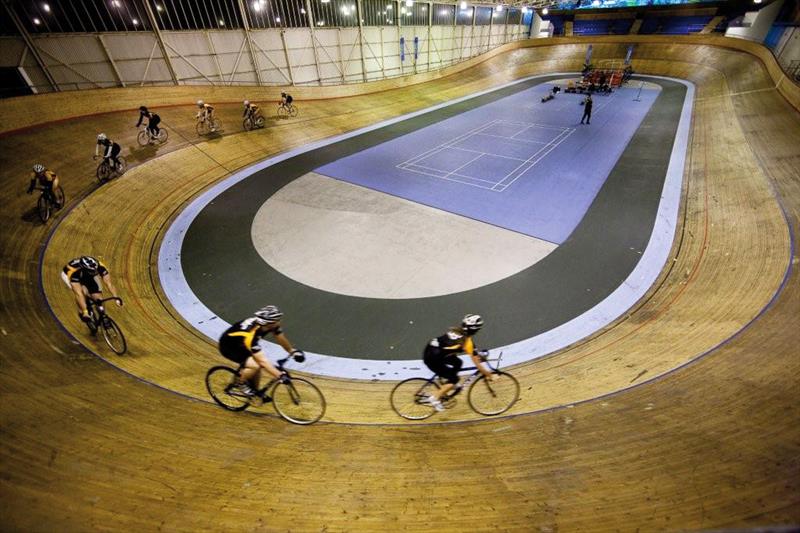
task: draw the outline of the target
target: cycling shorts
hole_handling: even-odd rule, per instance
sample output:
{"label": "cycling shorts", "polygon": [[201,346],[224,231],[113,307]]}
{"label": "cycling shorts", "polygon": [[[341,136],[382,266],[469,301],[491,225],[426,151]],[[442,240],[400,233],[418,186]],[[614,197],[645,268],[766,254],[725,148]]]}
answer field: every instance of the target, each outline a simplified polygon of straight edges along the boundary
{"label": "cycling shorts", "polygon": [[[98,285],[96,280],[93,277],[91,280],[84,282],[79,283],[85,288],[88,294],[101,294],[102,292],[101,288]],[[68,288],[72,289],[72,283],[67,276],[65,272],[61,271],[61,278],[67,286]]]}
{"label": "cycling shorts", "polygon": [[445,355],[438,349],[431,346],[427,346],[423,356],[423,360],[427,367],[436,374],[450,383],[455,384],[459,382],[458,374],[463,365],[463,361],[456,355]]}
{"label": "cycling shorts", "polygon": [[224,357],[242,366],[252,355],[261,351],[258,345],[253,346],[252,351],[247,348],[241,337],[233,337],[223,336],[219,342],[219,351]]}

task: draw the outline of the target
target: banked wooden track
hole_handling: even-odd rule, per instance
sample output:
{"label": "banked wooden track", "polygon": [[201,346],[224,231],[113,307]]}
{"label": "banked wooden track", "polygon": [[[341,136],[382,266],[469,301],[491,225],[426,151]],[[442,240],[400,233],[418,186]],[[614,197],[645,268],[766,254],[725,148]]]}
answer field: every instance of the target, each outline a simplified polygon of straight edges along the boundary
{"label": "banked wooden track", "polygon": [[[189,107],[162,111],[173,140],[159,153],[138,150],[128,161],[145,163],[95,192],[90,155],[93,135],[102,130],[134,146],[134,114],[106,114],[8,134],[0,138],[4,268],[0,288],[2,431],[2,523],[9,529],[45,531],[103,529],[350,531],[397,529],[691,529],[800,522],[800,438],[797,383],[800,298],[796,269],[784,280],[791,257],[789,226],[796,232],[800,202],[800,117],[776,90],[774,66],[748,53],[699,42],[637,40],[635,70],[689,79],[698,85],[682,225],[671,265],[649,296],[614,326],[564,352],[514,370],[525,386],[515,413],[552,409],[505,419],[443,426],[388,427],[385,385],[320,379],[331,402],[329,420],[379,425],[325,424],[301,429],[267,417],[238,416],[137,381],[98,359],[60,330],[40,291],[39,268],[49,303],[75,337],[93,347],[76,325],[66,291],[58,286],[57,267],[81,249],[101,254],[113,268],[128,305],[114,314],[131,334],[131,356],[109,360],[128,372],[190,396],[202,397],[201,373],[214,359],[213,346],[172,315],[155,282],[155,252],[169,218],[198,191],[235,170],[268,154],[530,74],[574,70],[581,66],[586,40],[561,40],[558,45],[508,50],[453,76],[406,88],[330,101],[303,101],[303,115],[292,122],[196,145]],[[71,208],[41,256],[48,230],[32,220],[33,199],[22,194],[29,165],[37,158],[63,174]],[[595,58],[623,58],[626,40],[595,39]],[[238,104],[221,109],[229,131],[238,131]],[[629,388],[693,359],[693,363],[639,387]],[[75,93],[79,108],[90,93]],[[139,104],[121,100],[121,109]]]}

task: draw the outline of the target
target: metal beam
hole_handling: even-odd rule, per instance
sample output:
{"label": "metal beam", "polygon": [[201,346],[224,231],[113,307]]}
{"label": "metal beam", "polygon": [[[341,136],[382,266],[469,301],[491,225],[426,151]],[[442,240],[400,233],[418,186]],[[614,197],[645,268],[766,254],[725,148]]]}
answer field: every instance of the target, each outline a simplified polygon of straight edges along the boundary
{"label": "metal beam", "polygon": [[38,65],[41,69],[54,91],[58,92],[61,90],[55,80],[39,53],[32,39],[23,25],[17,16],[11,4],[11,0],[4,0],[3,3],[5,9],[12,20]]}
{"label": "metal beam", "polygon": [[280,32],[284,53],[286,63],[289,74],[289,80],[291,85],[295,86],[293,73],[292,66],[288,52],[287,42],[286,40],[285,33],[286,33],[284,29],[281,29]]}
{"label": "metal beam", "polygon": [[97,38],[111,65],[114,73],[118,81],[123,88],[127,86],[126,85],[120,74],[118,69],[105,43],[101,34],[97,34]]}
{"label": "metal beam", "polygon": [[152,48],[141,81],[140,86],[144,86],[150,66],[154,57],[155,51],[158,44],[157,40],[154,39]]}
{"label": "metal beam", "polygon": [[250,28],[243,0],[238,0],[238,4],[243,24],[243,28],[245,33],[245,37],[248,47],[255,72],[256,80],[259,86],[263,85],[260,72],[260,69],[257,57],[253,49],[253,42],[250,33]]}
{"label": "metal beam", "polygon": [[209,31],[204,31],[209,47],[211,53],[215,63],[217,70],[220,82],[224,84],[224,76],[222,72],[220,63],[214,47],[212,39]]}
{"label": "metal beam", "polygon": [[319,85],[322,85],[322,80],[317,49],[316,47],[315,26],[315,22],[311,8],[310,0],[305,0],[305,8],[309,23],[309,28],[315,64],[318,82]]}
{"label": "metal beam", "polygon": [[152,28],[166,65],[172,79],[175,85],[179,85],[179,81],[170,59],[162,36],[155,17],[152,11],[149,0],[142,3],[146,12]]}
{"label": "metal beam", "polygon": [[365,62],[363,42],[364,38],[363,27],[363,11],[362,0],[357,0],[356,3],[358,23],[359,39],[359,43],[361,59],[362,71],[362,79],[365,83],[367,81],[366,62]]}
{"label": "metal beam", "polygon": [[[60,65],[65,67],[72,72],[98,88],[103,88],[100,84],[93,80],[88,77],[76,69],[71,65],[57,58],[50,53],[45,50],[42,50],[42,53],[49,57]],[[79,88],[79,85],[75,82],[76,88]]]}
{"label": "metal beam", "polygon": [[217,85],[209,78],[197,67],[187,58],[183,55],[174,47],[168,43],[165,43],[167,47],[171,49],[175,54],[185,62],[193,69],[202,77],[213,86]]}
{"label": "metal beam", "polygon": [[432,20],[434,5],[431,1],[428,5],[428,14],[427,35],[426,50],[427,54],[426,71],[429,72],[430,70],[431,43],[432,31]]}

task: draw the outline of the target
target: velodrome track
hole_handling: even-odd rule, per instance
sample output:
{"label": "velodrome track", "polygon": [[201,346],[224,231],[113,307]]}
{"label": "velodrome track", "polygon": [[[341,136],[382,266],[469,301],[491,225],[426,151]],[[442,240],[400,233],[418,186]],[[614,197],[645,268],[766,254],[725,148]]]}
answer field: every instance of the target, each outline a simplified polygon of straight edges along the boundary
{"label": "velodrome track", "polygon": [[[717,37],[623,37],[522,42],[499,49],[440,79],[395,80],[370,86],[293,91],[303,108],[300,117],[248,134],[239,134],[239,99],[260,97],[242,89],[153,88],[57,94],[41,109],[24,98],[0,102],[0,194],[3,220],[0,295],[0,395],[2,418],[0,523],[8,530],[290,530],[294,531],[469,530],[703,529],[800,523],[800,395],[798,391],[800,308],[796,244],[800,206],[800,88],[787,82],[765,48]],[[457,424],[401,426],[386,402],[390,385],[317,378],[330,402],[329,423],[299,428],[270,417],[232,415],[202,400],[202,373],[217,360],[211,343],[184,324],[165,302],[154,271],[158,246],[169,221],[193,196],[233,171],[274,153],[529,75],[580,70],[587,44],[594,44],[594,59],[621,59],[635,40],[634,70],[690,80],[697,88],[680,226],[669,265],[648,296],[620,320],[588,340],[545,359],[513,369],[524,386],[516,417]],[[110,264],[127,305],[114,313],[130,337],[131,354],[116,359],[82,335],[56,271],[77,243],[96,251]],[[134,109],[143,102],[186,103],[199,97],[232,103],[220,106],[227,135],[197,145],[191,106],[159,109],[172,138],[164,148],[128,152],[135,144]],[[36,159],[60,171],[68,198],[68,208],[45,227],[35,221],[34,198],[24,195],[29,167]],[[133,170],[97,190],[91,158],[94,135],[101,130],[120,140]],[[33,127],[37,120],[54,120],[94,111],[107,113]],[[70,333],[123,370],[110,366],[74,340]]]}

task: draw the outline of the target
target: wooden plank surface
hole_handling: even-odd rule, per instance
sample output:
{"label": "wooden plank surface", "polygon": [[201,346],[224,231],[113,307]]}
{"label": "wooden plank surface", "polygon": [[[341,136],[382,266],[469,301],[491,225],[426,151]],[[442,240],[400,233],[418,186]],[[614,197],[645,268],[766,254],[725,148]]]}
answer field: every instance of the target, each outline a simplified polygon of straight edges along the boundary
{"label": "wooden plank surface", "polygon": [[[289,530],[293,531],[472,530],[525,530],[690,529],[796,523],[800,522],[800,412],[797,388],[800,294],[796,268],[785,281],[800,213],[800,116],[777,92],[772,74],[755,55],[713,46],[649,43],[643,38],[637,48],[635,70],[691,79],[698,87],[680,236],[673,250],[674,261],[648,296],[626,317],[589,340],[549,358],[513,369],[525,386],[517,413],[552,408],[512,418],[450,425],[395,427],[386,403],[388,385],[320,379],[331,405],[329,419],[363,424],[324,424],[302,429],[268,417],[234,415],[159,387],[202,398],[202,372],[214,359],[214,347],[173,314],[156,282],[155,253],[167,222],[194,195],[236,169],[272,153],[534,73],[579,69],[586,48],[582,42],[512,51],[496,55],[464,72],[416,87],[325,102],[301,102],[301,116],[252,133],[237,134],[238,105],[220,106],[229,134],[200,144],[193,131],[191,106],[162,112],[172,140],[160,150],[134,148],[134,114],[106,114],[0,137],[3,271],[0,280],[0,394],[2,438],[0,445],[0,523],[10,530]],[[110,366],[74,342],[54,321],[39,285],[39,267],[48,302],[75,338],[92,346],[79,327],[57,269],[66,259],[88,251],[108,260],[128,305],[114,314],[130,334],[131,354],[120,359],[97,347],[115,366],[159,384],[156,388]],[[62,174],[71,210],[51,238],[30,210],[36,199],[24,195],[28,168],[38,159]],[[136,169],[97,190],[92,172],[93,137],[100,129],[120,140]],[[598,40],[595,58],[624,58],[626,44]],[[641,382],[689,360],[687,367],[622,393],[600,396]],[[448,416],[468,418],[465,408]]]}

